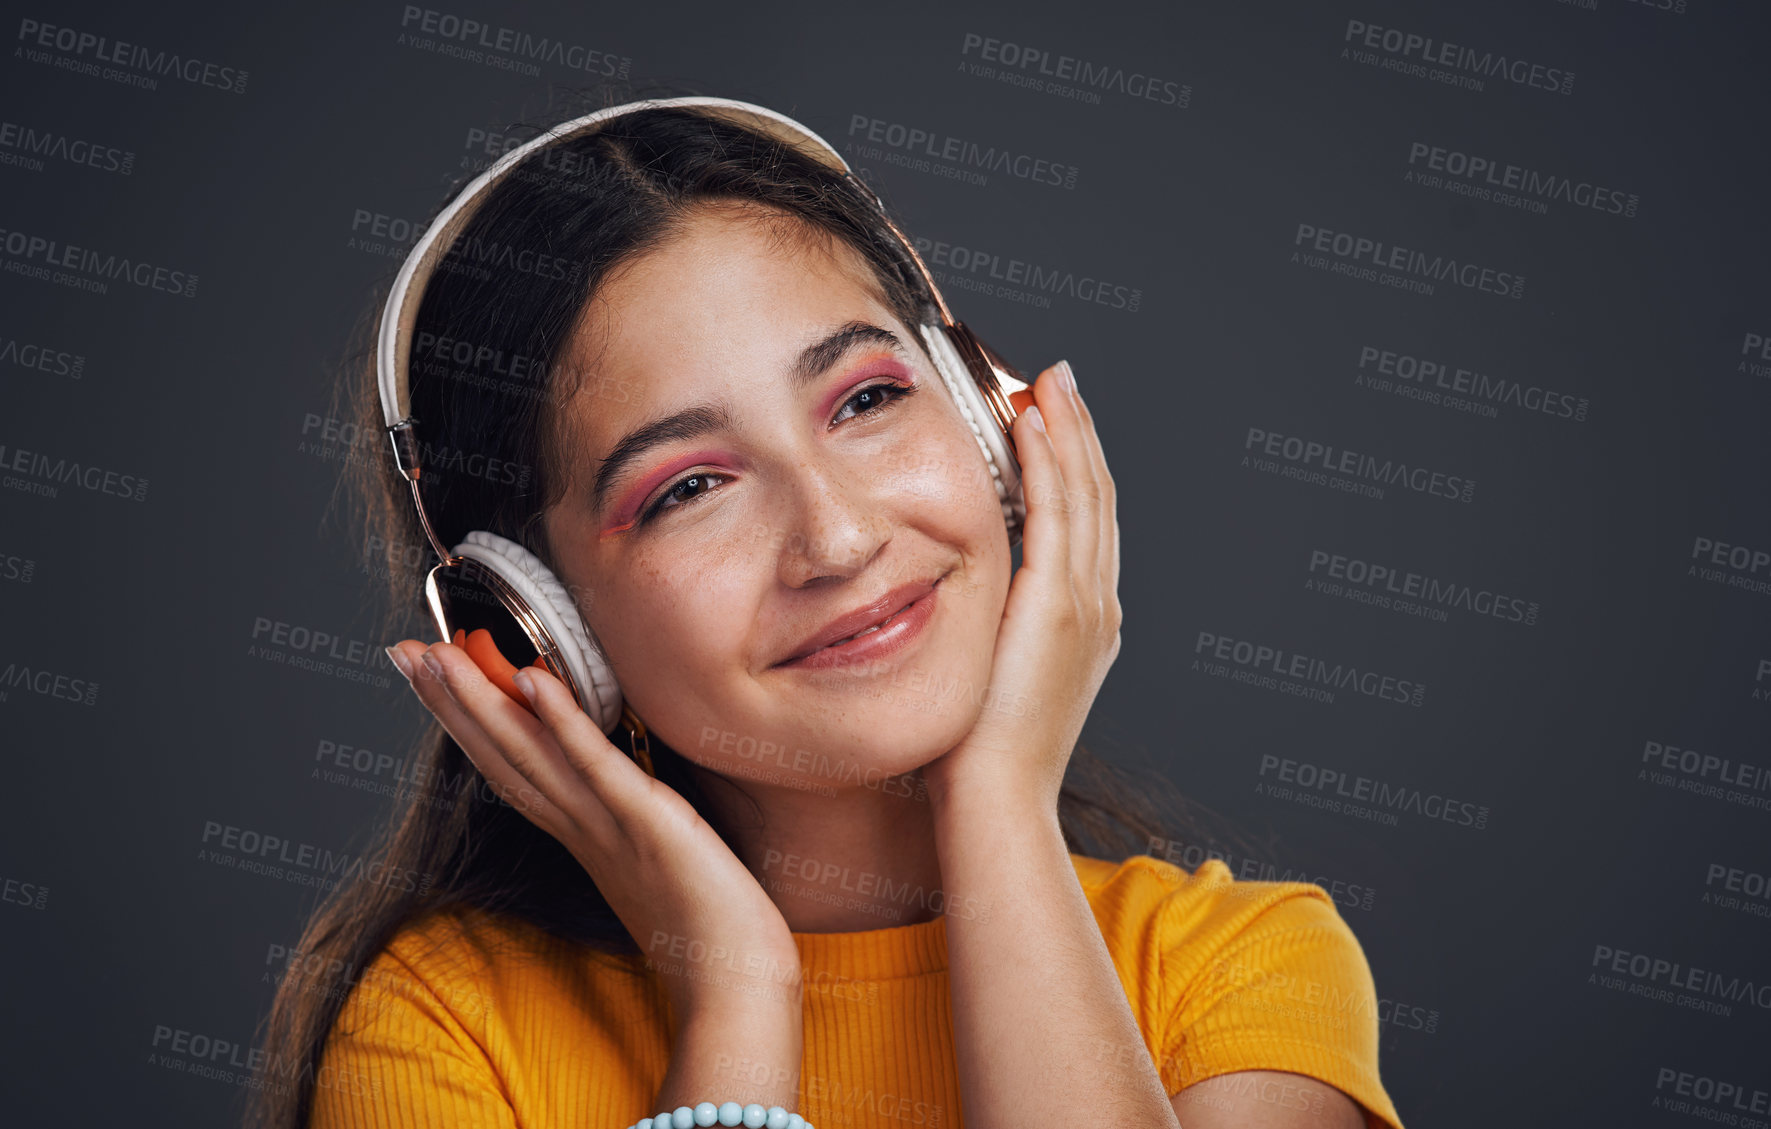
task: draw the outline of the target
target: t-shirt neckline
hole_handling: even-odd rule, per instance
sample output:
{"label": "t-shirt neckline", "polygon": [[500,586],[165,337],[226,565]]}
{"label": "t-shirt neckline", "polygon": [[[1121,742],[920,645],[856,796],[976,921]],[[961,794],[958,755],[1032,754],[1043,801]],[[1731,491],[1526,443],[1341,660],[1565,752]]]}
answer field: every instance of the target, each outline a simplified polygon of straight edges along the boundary
{"label": "t-shirt neckline", "polygon": [[938,915],[928,921],[861,931],[828,933],[792,932],[800,957],[802,982],[811,987],[823,979],[882,980],[924,975],[947,970],[948,960],[945,915]]}

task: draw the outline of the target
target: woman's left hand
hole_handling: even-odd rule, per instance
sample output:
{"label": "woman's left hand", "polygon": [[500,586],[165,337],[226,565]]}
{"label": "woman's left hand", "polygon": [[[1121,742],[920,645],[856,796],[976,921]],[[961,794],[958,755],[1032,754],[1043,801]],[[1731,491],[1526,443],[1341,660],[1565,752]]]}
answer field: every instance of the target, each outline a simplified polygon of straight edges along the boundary
{"label": "woman's left hand", "polygon": [[933,801],[939,803],[978,788],[1000,799],[1005,789],[1015,798],[1054,812],[1065,770],[1092,703],[1120,649],[1119,546],[1115,490],[1090,413],[1077,394],[1065,361],[1038,375],[1031,389],[1046,431],[1035,427],[1031,412],[1023,410],[1014,421],[1012,433],[1021,470],[1027,514],[1023,530],[1022,565],[1013,578],[997,636],[991,682],[977,723],[960,744],[921,770]]}

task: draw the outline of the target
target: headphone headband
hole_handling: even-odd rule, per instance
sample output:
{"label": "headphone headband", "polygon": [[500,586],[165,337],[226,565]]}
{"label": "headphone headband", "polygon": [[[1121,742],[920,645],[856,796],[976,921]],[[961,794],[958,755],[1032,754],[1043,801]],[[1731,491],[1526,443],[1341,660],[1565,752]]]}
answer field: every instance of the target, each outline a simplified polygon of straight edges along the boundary
{"label": "headphone headband", "polygon": [[[551,127],[538,136],[506,152],[462,190],[437,216],[413,247],[397,275],[383,310],[377,342],[378,381],[385,423],[392,430],[410,417],[407,375],[411,341],[421,300],[430,278],[489,191],[531,153],[547,145],[579,135],[623,115],[652,108],[695,106],[776,138],[849,178],[869,193],[884,212],[883,201],[855,175],[838,151],[802,124],[765,106],[707,95],[625,102]],[[402,470],[409,473],[404,456],[400,459]],[[937,304],[946,312],[937,292]]]}

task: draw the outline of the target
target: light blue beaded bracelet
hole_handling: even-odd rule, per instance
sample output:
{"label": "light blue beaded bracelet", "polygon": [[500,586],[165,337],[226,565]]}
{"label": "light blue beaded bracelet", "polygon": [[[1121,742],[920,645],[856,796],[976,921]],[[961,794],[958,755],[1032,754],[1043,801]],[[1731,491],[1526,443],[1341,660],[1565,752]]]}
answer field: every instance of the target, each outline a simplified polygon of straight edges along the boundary
{"label": "light blue beaded bracelet", "polygon": [[710,1102],[703,1102],[694,1107],[682,1106],[673,1111],[642,1119],[627,1129],[689,1129],[693,1126],[706,1127],[716,1124],[727,1127],[742,1125],[750,1129],[814,1129],[813,1125],[796,1113],[790,1113],[780,1106],[765,1108],[757,1103],[741,1106],[737,1102],[729,1101],[717,1106]]}

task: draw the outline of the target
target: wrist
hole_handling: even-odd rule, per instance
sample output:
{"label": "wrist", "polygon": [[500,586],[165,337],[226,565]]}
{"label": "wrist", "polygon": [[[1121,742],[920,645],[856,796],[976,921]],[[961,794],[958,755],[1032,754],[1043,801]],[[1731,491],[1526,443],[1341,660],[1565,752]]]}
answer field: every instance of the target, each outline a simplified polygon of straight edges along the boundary
{"label": "wrist", "polygon": [[954,764],[943,766],[941,771],[925,771],[928,796],[938,832],[944,827],[958,827],[979,821],[995,827],[1057,827],[1057,789],[1002,770],[999,766]]}
{"label": "wrist", "polygon": [[671,1065],[658,1099],[663,1110],[707,1100],[718,1102],[733,1100],[743,1104],[780,1105],[791,1114],[796,1108],[804,1054],[803,1015],[798,1011],[759,1009],[737,1010],[716,1001],[712,1006],[691,1011],[682,1017],[672,1038]]}
{"label": "wrist", "polygon": [[982,921],[995,915],[990,907],[1013,903],[1024,877],[1023,867],[1068,867],[1069,851],[1058,815],[1056,798],[1032,787],[1007,784],[964,787],[963,782],[930,799],[934,807],[934,838],[949,904],[970,907],[971,912],[959,915]]}
{"label": "wrist", "polygon": [[797,1026],[803,1015],[803,993],[799,966],[796,959],[791,967],[770,962],[766,972],[748,975],[697,967],[680,971],[668,986],[673,1009],[682,1028],[739,1027],[790,1021]]}

